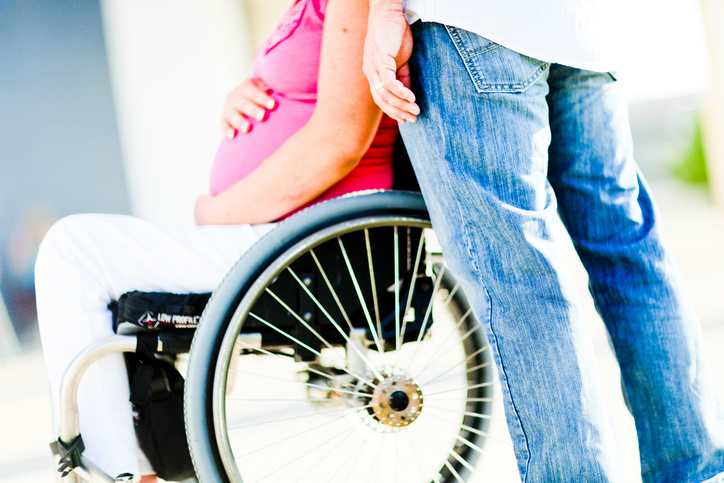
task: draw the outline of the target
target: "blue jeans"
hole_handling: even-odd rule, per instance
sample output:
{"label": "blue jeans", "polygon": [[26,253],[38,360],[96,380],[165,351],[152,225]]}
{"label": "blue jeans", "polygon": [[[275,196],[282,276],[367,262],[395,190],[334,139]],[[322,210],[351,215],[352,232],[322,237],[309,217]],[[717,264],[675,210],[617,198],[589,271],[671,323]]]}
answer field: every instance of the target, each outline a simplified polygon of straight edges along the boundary
{"label": "blue jeans", "polygon": [[724,470],[724,424],[703,354],[700,328],[674,264],[661,243],[654,204],[633,159],[627,109],[614,75],[591,72],[527,58],[470,32],[438,24],[417,22],[413,25],[414,49],[411,64],[414,90],[422,112],[417,122],[404,124],[401,130],[444,251],[485,329],[499,369],[507,420],[523,482],[577,482],[624,481],[612,423],[595,366],[592,345],[579,308],[573,279],[556,252],[551,230],[558,212],[589,275],[590,290],[610,336],[621,369],[623,383],[637,427],[643,482],[700,482]]}

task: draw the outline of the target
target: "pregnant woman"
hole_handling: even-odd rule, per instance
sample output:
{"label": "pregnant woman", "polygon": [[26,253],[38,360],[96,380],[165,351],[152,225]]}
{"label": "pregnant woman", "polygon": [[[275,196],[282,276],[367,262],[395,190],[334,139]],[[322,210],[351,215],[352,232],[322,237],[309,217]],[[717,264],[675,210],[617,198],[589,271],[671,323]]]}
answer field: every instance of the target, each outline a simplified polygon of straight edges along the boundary
{"label": "pregnant woman", "polygon": [[[224,135],[212,168],[210,194],[199,197],[195,210],[196,227],[155,224],[131,217],[112,215],[76,215],[63,219],[50,230],[41,247],[36,266],[36,286],[40,331],[51,385],[54,420],[58,425],[58,395],[62,375],[75,356],[90,344],[113,333],[109,303],[131,290],[185,293],[213,291],[238,257],[278,220],[315,202],[358,190],[391,188],[392,181],[392,159],[398,124],[383,115],[373,101],[361,68],[368,7],[367,0],[296,0],[252,63],[252,77],[229,94],[222,116]],[[80,383],[78,397],[81,433],[86,447],[85,455],[109,475],[130,473],[146,482],[155,480],[154,471],[136,444],[127,376],[122,354],[105,357],[87,371]]]}

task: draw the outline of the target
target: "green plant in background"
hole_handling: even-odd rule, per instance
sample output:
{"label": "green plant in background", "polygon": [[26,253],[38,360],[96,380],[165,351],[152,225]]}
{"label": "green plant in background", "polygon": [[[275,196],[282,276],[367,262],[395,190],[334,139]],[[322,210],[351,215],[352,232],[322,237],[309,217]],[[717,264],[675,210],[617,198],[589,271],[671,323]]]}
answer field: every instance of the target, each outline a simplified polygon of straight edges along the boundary
{"label": "green plant in background", "polygon": [[701,122],[697,120],[691,143],[687,151],[685,151],[680,160],[672,165],[671,170],[674,176],[688,183],[699,185],[703,187],[708,187],[708,174],[706,164],[706,158],[704,150],[703,138]]}

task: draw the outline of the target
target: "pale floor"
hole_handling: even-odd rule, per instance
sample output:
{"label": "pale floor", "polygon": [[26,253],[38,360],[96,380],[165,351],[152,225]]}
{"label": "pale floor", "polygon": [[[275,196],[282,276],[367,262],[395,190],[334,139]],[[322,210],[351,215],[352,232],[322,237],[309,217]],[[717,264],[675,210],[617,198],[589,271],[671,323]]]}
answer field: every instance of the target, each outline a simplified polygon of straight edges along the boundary
{"label": "pale floor", "polygon": [[[659,204],[665,233],[671,250],[682,272],[700,317],[705,337],[705,341],[720,397],[724,400],[724,321],[724,215],[712,209],[701,192],[689,189],[671,181],[657,181],[652,187]],[[47,443],[53,438],[50,433],[49,401],[42,355],[37,351],[8,360],[0,361],[0,430],[3,436],[0,440],[0,481],[7,483],[52,483],[55,477]],[[600,321],[587,294],[585,276],[569,244],[564,244],[565,253],[571,263],[580,287],[602,378],[607,389],[611,411],[615,421],[627,476],[630,482],[640,481],[635,434],[631,417],[625,408],[620,394],[618,370]],[[500,481],[493,478],[479,478],[477,481]]]}

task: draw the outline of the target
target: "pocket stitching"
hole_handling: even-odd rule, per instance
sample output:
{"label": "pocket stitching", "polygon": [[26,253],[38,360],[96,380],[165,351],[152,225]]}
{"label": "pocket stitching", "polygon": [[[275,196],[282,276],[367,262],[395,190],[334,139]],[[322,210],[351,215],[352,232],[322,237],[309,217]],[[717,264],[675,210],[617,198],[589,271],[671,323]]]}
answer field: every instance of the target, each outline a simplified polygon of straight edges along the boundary
{"label": "pocket stitching", "polygon": [[520,92],[524,91],[533,84],[543,71],[549,67],[550,63],[543,63],[535,70],[531,74],[525,81],[513,83],[483,83],[479,81],[479,73],[474,64],[469,60],[502,47],[501,45],[491,41],[492,47],[488,48],[484,48],[471,52],[465,49],[465,54],[461,49],[462,40],[456,27],[445,25],[445,28],[453,43],[453,44],[470,76],[473,83],[479,93],[485,92],[491,89],[495,89],[501,92]]}

